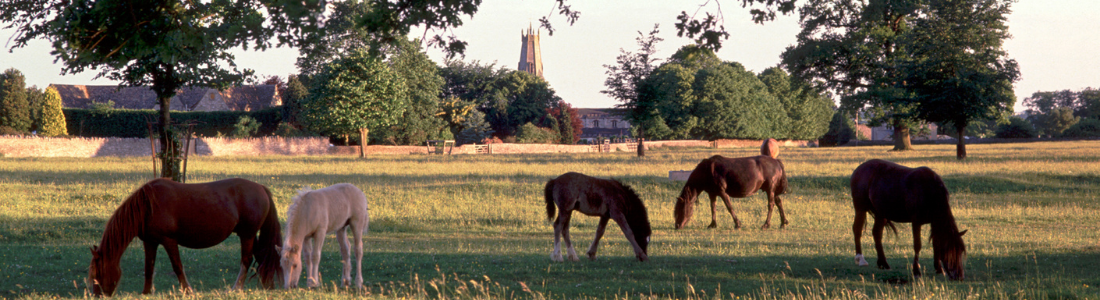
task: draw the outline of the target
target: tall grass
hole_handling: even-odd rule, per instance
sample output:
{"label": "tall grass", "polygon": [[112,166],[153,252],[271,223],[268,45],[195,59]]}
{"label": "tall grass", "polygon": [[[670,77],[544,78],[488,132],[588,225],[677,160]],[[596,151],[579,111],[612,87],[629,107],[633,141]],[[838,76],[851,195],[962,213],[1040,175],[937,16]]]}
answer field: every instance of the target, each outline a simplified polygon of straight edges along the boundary
{"label": "tall grass", "polygon": [[[155,281],[159,298],[446,298],[467,299],[506,298],[863,299],[867,298],[944,299],[1100,298],[1100,200],[1100,142],[969,145],[970,158],[962,162],[955,160],[953,145],[918,146],[915,152],[890,152],[888,147],[825,148],[783,148],[781,153],[793,190],[783,197],[791,223],[786,229],[758,230],[767,211],[764,195],[734,200],[734,208],[746,226],[736,231],[728,214],[719,209],[717,229],[704,229],[711,218],[707,201],[700,201],[693,223],[681,230],[673,230],[672,204],[683,183],[666,180],[669,170],[691,170],[701,159],[717,154],[732,157],[758,155],[757,149],[667,149],[652,151],[643,159],[628,153],[610,154],[409,156],[339,157],[196,157],[188,165],[192,183],[240,176],[267,185],[275,194],[281,215],[300,186],[320,187],[342,182],[354,183],[368,195],[372,222],[366,241],[363,270],[368,289],[349,290],[333,286],[340,270],[338,244],[326,243],[321,269],[325,289],[263,292],[252,282],[246,292],[226,291],[236,275],[239,249],[236,237],[210,249],[183,249],[183,262],[196,294],[187,296],[174,292],[178,285],[163,250],[158,257]],[[152,176],[148,158],[0,158],[0,297],[35,298],[84,297],[83,280],[90,257],[86,249],[98,242],[106,221],[119,202]],[[896,237],[888,234],[883,242],[892,271],[854,265],[848,176],[858,164],[875,157],[911,166],[929,166],[942,175],[952,193],[952,205],[968,246],[967,280],[956,282],[931,273],[931,247],[927,242],[921,257],[926,273],[920,278],[911,276],[912,237],[904,224]],[[654,230],[648,263],[638,263],[616,225],[607,230],[596,261],[551,263],[552,229],[545,216],[541,190],[547,179],[571,171],[619,179],[635,188],[647,205]],[[134,296],[141,290],[143,253],[137,241],[123,257],[122,296]],[[573,218],[573,238],[582,253],[594,234],[597,219],[578,215]],[[869,234],[865,234],[864,249],[873,249]]]}

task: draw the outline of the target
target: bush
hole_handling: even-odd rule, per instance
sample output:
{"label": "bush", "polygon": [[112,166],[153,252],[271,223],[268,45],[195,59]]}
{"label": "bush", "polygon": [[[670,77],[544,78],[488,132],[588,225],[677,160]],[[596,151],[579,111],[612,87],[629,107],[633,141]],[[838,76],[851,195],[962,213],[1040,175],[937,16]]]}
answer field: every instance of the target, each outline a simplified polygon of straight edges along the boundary
{"label": "bush", "polygon": [[1019,117],[1014,116],[1009,118],[1008,123],[1006,124],[999,125],[996,130],[996,138],[1035,138],[1038,134],[1034,126],[1029,122]]}
{"label": "bush", "polygon": [[847,144],[851,139],[856,138],[856,132],[852,121],[842,112],[838,110],[834,114],[828,128],[828,130],[819,140],[819,145],[824,147],[831,146],[837,146]]}
{"label": "bush", "polygon": [[1083,138],[1086,137],[1100,137],[1100,120],[1088,118],[1084,118],[1079,121],[1062,132],[1062,136],[1067,137]]}
{"label": "bush", "polygon": [[238,138],[244,138],[251,137],[258,131],[260,124],[254,119],[246,115],[239,118],[232,133],[232,136]]}
{"label": "bush", "polygon": [[547,128],[538,127],[529,122],[519,128],[515,137],[518,143],[537,143],[546,144],[555,143],[560,138],[555,130]]}
{"label": "bush", "polygon": [[[67,125],[67,131],[71,136],[90,137],[148,137],[147,121],[156,122],[159,118],[159,111],[153,110],[107,109],[79,109],[63,108]],[[178,124],[191,122],[196,125],[192,128],[194,133],[201,136],[214,136],[227,135],[236,129],[236,125],[242,116],[247,116],[257,121],[260,125],[256,134],[261,136],[273,134],[282,121],[282,107],[274,107],[262,110],[247,112],[242,111],[184,112],[175,111],[171,113],[172,122]]]}

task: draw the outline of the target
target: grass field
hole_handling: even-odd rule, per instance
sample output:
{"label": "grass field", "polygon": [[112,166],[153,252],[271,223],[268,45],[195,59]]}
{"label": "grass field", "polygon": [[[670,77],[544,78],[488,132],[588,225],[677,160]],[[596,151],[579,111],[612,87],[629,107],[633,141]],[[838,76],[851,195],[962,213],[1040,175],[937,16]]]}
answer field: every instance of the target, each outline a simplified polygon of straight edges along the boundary
{"label": "grass field", "polygon": [[[191,183],[241,176],[268,186],[275,194],[282,218],[294,192],[303,184],[317,188],[344,181],[357,185],[368,195],[372,222],[366,240],[363,271],[369,289],[358,291],[333,287],[340,270],[337,242],[326,243],[321,269],[326,288],[263,292],[253,280],[245,293],[227,291],[238,271],[239,247],[235,236],[211,249],[183,249],[183,262],[196,294],[183,296],[163,250],[158,255],[155,298],[309,299],[378,298],[584,298],[769,299],[776,298],[837,299],[1100,299],[1100,141],[1048,143],[969,145],[969,159],[956,162],[953,145],[918,145],[916,152],[890,152],[888,147],[826,148],[785,148],[781,150],[792,190],[783,197],[791,223],[786,229],[759,230],[767,207],[763,194],[734,200],[734,208],[746,227],[734,231],[732,219],[720,210],[717,229],[705,229],[711,215],[703,200],[692,223],[682,230],[673,230],[672,207],[683,183],[667,181],[667,170],[691,170],[701,159],[716,154],[734,157],[756,155],[758,149],[659,149],[640,160],[630,153],[541,155],[321,157],[197,157],[190,162]],[[85,297],[83,281],[90,258],[87,248],[98,242],[107,219],[122,199],[151,177],[149,158],[0,158],[0,298]],[[875,157],[911,166],[929,166],[941,175],[952,193],[952,206],[968,247],[967,280],[955,282],[932,273],[930,243],[921,254],[926,276],[913,278],[908,265],[913,255],[909,224],[899,224],[899,236],[887,234],[883,242],[892,270],[855,266],[851,228],[852,214],[847,177],[858,164]],[[649,211],[654,230],[647,263],[638,263],[617,226],[609,226],[596,261],[551,262],[552,227],[546,219],[541,189],[548,179],[569,171],[619,179],[637,189]],[[122,297],[140,297],[143,276],[141,243],[136,240],[123,257]],[[597,219],[575,215],[572,232],[580,254],[593,237]],[[876,258],[868,229],[863,242],[870,261]]]}

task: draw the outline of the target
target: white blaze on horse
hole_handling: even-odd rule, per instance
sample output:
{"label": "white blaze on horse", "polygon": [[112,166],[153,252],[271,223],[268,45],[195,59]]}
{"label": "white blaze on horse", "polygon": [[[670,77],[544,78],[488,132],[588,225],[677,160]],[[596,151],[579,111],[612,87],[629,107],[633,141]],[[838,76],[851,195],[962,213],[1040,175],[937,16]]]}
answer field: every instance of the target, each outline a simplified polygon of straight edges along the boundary
{"label": "white blaze on horse", "polygon": [[303,268],[306,270],[307,287],[318,287],[322,284],[318,268],[325,236],[329,233],[335,232],[340,245],[343,264],[342,285],[347,286],[351,284],[351,265],[347,232],[349,228],[354,238],[354,249],[356,261],[356,272],[355,285],[360,288],[363,283],[361,268],[363,251],[362,246],[362,235],[368,229],[369,217],[367,199],[361,190],[348,183],[341,183],[314,191],[309,187],[303,187],[293,199],[293,203],[288,207],[284,241],[280,251],[284,275],[284,287],[289,288],[296,287]]}

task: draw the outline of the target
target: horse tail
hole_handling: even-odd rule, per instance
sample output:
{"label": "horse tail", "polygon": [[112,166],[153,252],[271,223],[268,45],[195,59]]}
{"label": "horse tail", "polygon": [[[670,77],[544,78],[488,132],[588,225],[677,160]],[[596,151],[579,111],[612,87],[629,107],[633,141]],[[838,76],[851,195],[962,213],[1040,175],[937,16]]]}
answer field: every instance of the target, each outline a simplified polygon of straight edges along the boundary
{"label": "horse tail", "polygon": [[554,179],[548,181],[544,189],[544,197],[545,201],[548,220],[553,220],[556,212],[556,208],[554,198]]}
{"label": "horse tail", "polygon": [[277,247],[282,240],[281,230],[276,206],[273,200],[274,198],[269,189],[265,185],[264,189],[268,196],[269,204],[269,208],[268,213],[265,219],[253,251],[253,255],[257,263],[257,274],[260,278],[261,285],[267,288],[275,288],[275,281],[282,282],[281,278],[274,278],[282,276],[283,272]]}

